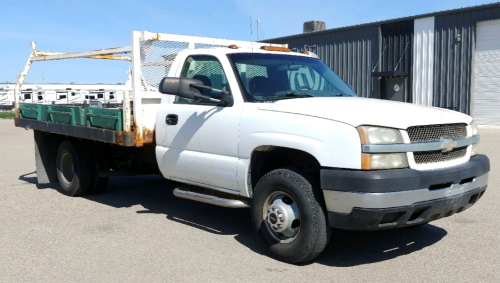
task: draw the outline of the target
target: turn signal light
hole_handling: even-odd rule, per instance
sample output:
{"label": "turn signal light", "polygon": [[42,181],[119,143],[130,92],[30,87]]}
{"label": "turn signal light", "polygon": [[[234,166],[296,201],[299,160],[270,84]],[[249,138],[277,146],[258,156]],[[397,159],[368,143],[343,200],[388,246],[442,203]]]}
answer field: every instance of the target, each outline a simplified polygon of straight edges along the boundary
{"label": "turn signal light", "polygon": [[233,44],[234,45],[230,45],[229,48],[232,49],[238,49],[238,46]]}
{"label": "turn signal light", "polygon": [[368,138],[366,133],[365,128],[361,127],[358,127],[357,129],[360,136],[361,142],[361,144],[368,144]]}
{"label": "turn signal light", "polygon": [[290,49],[288,48],[283,47],[269,46],[262,46],[261,49],[269,51],[277,51],[286,52],[290,52]]}
{"label": "turn signal light", "polygon": [[362,153],[361,168],[365,170],[367,170],[371,169],[371,158],[370,154],[368,154]]}
{"label": "turn signal light", "polygon": [[305,51],[302,51],[303,54],[310,55],[309,52],[304,50]]}

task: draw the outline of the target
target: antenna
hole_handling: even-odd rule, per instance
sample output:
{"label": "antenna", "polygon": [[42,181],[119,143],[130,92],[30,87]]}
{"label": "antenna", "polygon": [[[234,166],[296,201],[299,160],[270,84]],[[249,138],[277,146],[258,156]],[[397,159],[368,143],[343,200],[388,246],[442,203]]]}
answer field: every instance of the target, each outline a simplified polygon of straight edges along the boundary
{"label": "antenna", "polygon": [[250,30],[251,40],[249,41],[253,41],[252,25],[252,21],[251,10],[250,12]]}
{"label": "antenna", "polygon": [[253,51],[253,40],[254,42],[253,37],[253,30],[252,23],[251,10],[250,12],[250,25],[251,39],[251,43],[252,53]]}
{"label": "antenna", "polygon": [[260,41],[260,28],[259,30],[260,26],[260,20],[257,20],[257,41]]}

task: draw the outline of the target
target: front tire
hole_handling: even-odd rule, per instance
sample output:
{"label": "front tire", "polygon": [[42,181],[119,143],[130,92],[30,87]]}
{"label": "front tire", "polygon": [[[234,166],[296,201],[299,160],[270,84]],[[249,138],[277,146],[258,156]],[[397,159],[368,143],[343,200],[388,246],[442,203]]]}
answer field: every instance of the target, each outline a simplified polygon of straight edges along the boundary
{"label": "front tire", "polygon": [[311,260],[320,254],[328,243],[329,228],[326,223],[325,211],[322,205],[321,192],[316,186],[301,174],[287,169],[278,169],[270,172],[260,179],[254,190],[251,206],[252,225],[261,246],[270,256],[284,262],[293,263],[298,263]]}

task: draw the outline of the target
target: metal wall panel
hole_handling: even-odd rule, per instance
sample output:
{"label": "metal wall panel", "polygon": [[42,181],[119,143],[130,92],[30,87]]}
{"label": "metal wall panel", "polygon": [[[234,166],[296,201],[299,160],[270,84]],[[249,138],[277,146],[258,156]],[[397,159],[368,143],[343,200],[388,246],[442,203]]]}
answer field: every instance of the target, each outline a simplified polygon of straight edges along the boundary
{"label": "metal wall panel", "polygon": [[414,35],[413,58],[412,86],[413,102],[420,105],[433,106],[433,86],[434,80],[433,76],[434,64],[434,17],[428,17],[414,20]]}
{"label": "metal wall panel", "polygon": [[380,88],[379,79],[371,77],[372,70],[379,58],[379,26],[368,26],[356,28],[330,31],[317,34],[313,33],[305,34],[287,38],[274,40],[266,40],[266,42],[277,43],[287,43],[291,49],[295,49],[301,52],[306,47],[311,51],[316,53],[324,63],[334,71],[345,81],[351,85],[353,89],[359,96],[366,97],[380,98]]}
{"label": "metal wall panel", "polygon": [[[483,9],[466,11],[440,15],[436,16],[435,23],[434,76],[434,106],[452,109],[463,113],[470,114],[473,65],[473,57],[475,38],[475,22],[496,19],[500,18],[500,6],[484,8]],[[456,38],[460,34],[460,41]]]}

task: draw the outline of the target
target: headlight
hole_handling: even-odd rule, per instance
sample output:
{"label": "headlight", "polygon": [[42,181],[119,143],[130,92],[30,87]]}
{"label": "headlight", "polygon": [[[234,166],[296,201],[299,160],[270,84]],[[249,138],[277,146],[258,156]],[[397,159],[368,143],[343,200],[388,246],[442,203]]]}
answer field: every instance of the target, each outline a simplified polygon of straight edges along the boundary
{"label": "headlight", "polygon": [[407,158],[405,153],[398,153],[376,154],[368,154],[362,153],[362,169],[367,170],[391,169],[402,168],[407,168],[408,166]]}
{"label": "headlight", "polygon": [[478,133],[477,126],[474,120],[470,123],[470,124],[472,136],[477,135]]}
{"label": "headlight", "polygon": [[[470,123],[471,131],[472,136],[477,135],[478,135],[478,131],[477,126],[474,120]],[[478,154],[479,150],[478,151],[479,143],[474,143],[476,144],[472,144],[471,156],[474,156]]]}
{"label": "headlight", "polygon": [[[367,170],[391,169],[402,168],[408,168],[408,163],[406,153],[394,153],[372,154],[362,153],[362,164],[361,168]],[[357,128],[362,144],[367,144],[371,145],[380,144],[400,144],[404,143],[403,138],[399,130],[397,129],[369,126],[361,126]]]}
{"label": "headlight", "polygon": [[390,128],[379,127],[369,126],[362,126],[357,128],[360,135],[361,141],[364,144],[393,144],[404,143],[402,136],[399,130]]}
{"label": "headlight", "polygon": [[474,156],[478,154],[479,152],[479,143],[474,143],[476,144],[472,144],[471,156]]}

